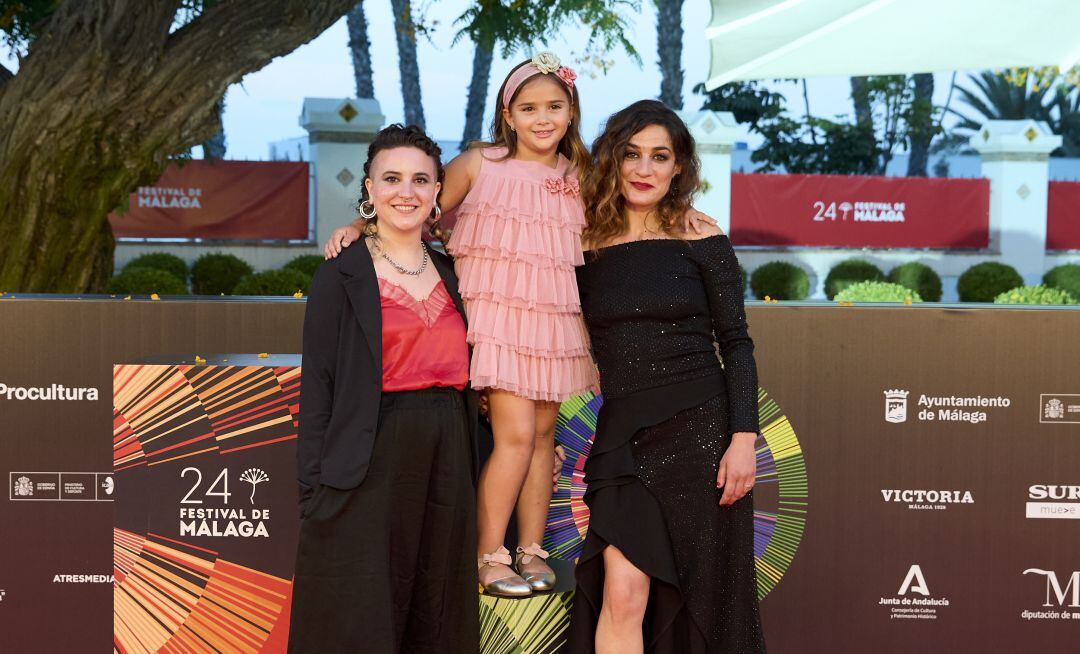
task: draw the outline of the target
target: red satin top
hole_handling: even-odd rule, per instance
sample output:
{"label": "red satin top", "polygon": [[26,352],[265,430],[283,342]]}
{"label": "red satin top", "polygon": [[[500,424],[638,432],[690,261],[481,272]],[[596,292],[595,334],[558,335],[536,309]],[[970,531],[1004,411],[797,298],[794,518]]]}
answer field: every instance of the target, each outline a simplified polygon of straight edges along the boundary
{"label": "red satin top", "polygon": [[421,301],[417,300],[400,286],[379,278],[382,319],[382,367],[383,371],[382,390],[388,392],[418,390],[435,387],[452,387],[462,391],[468,383],[469,357],[465,325],[442,280],[438,283],[428,297]]}

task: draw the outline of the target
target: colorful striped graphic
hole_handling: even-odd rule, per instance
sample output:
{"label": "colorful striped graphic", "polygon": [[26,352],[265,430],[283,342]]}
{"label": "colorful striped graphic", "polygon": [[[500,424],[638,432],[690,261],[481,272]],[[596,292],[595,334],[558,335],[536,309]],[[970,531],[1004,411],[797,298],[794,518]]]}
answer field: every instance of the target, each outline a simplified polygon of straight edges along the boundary
{"label": "colorful striped graphic", "polygon": [[[759,389],[758,403],[761,433],[756,444],[757,460],[757,476],[755,490],[755,551],[759,599],[763,599],[779,582],[793,560],[804,532],[808,501],[807,473],[801,448],[793,428],[778,406],[763,389]],[[589,393],[569,400],[562,405],[557,422],[556,441],[564,447],[567,456],[550,508],[544,546],[555,558],[577,560],[588,524],[589,511],[583,500],[585,490],[584,468],[593,440],[602,398]]]}
{"label": "colorful striped graphic", "polygon": [[114,470],[118,472],[137,466],[152,466],[189,457],[212,453],[223,454],[295,439],[298,425],[300,368],[296,367],[157,365],[122,365],[114,367]]}
{"label": "colorful striped graphic", "polygon": [[[164,365],[119,365],[114,367],[114,469],[117,489],[114,540],[114,649],[122,653],[165,652],[284,652],[288,633],[292,561],[296,539],[294,442],[298,431],[299,366]],[[184,523],[209,525],[205,530],[183,532]],[[210,518],[185,513],[206,510]],[[266,531],[253,535],[255,524]],[[242,511],[239,518],[224,517]]]}
{"label": "colorful striped graphic", "polygon": [[525,600],[500,599],[484,595],[480,595],[480,653],[485,654],[553,654],[565,643],[570,614],[573,592],[542,594]]}
{"label": "colorful striped graphic", "polygon": [[291,581],[273,576],[218,558],[216,552],[152,534],[145,537],[119,529],[114,529],[114,647],[124,654],[162,652],[258,652],[265,647],[290,600]]}

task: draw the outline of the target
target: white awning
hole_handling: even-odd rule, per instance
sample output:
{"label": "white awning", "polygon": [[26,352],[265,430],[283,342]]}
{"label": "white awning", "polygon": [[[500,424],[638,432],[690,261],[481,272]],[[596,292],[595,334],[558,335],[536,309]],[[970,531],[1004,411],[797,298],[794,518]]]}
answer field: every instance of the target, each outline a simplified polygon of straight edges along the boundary
{"label": "white awning", "polygon": [[711,47],[710,90],[734,80],[915,73],[955,70],[1057,65],[1066,70],[1080,61],[1080,0],[712,0],[713,18],[706,32]]}

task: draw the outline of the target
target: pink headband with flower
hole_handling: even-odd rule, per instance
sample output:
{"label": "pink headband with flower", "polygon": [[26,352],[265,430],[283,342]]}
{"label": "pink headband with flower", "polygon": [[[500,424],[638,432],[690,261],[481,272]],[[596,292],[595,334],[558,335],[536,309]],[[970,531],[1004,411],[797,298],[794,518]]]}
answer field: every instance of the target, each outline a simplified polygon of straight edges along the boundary
{"label": "pink headband with flower", "polygon": [[561,65],[561,60],[552,52],[542,52],[533,56],[530,62],[517,68],[506,81],[503,94],[503,102],[504,108],[509,108],[511,100],[520,87],[529,79],[538,74],[555,74],[571,91],[571,97],[577,75],[571,68]]}

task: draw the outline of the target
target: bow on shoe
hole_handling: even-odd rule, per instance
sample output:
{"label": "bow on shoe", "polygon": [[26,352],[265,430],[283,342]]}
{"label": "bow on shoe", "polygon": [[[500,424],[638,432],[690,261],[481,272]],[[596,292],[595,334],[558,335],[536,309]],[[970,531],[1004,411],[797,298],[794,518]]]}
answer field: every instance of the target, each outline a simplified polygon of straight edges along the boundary
{"label": "bow on shoe", "polygon": [[513,562],[508,550],[504,547],[501,547],[493,553],[486,553],[482,555],[481,562],[484,565],[493,565],[500,564],[509,565]]}
{"label": "bow on shoe", "polygon": [[520,560],[523,565],[527,565],[532,561],[535,556],[545,560],[549,557],[549,553],[541,548],[537,543],[534,543],[525,548],[517,547],[517,553],[522,555]]}

